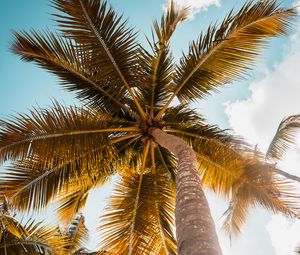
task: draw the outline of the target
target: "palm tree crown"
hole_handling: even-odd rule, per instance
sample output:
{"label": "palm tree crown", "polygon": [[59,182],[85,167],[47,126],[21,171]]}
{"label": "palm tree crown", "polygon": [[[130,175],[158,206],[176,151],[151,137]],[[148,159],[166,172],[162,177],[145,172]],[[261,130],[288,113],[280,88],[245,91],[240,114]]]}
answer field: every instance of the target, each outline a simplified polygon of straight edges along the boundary
{"label": "palm tree crown", "polygon": [[[177,171],[177,158],[156,139],[149,130],[157,129],[186,141],[195,152],[203,185],[230,200],[230,206],[226,213],[225,229],[237,233],[245,220],[249,208],[258,205],[291,216],[298,216],[299,209],[290,190],[290,184],[274,174],[272,165],[263,162],[263,155],[253,152],[247,144],[215,126],[207,124],[203,116],[189,106],[190,102],[203,99],[223,85],[243,77],[256,59],[269,38],[286,34],[296,10],[280,8],[274,0],[248,2],[236,13],[230,12],[221,24],[211,26],[190,44],[189,52],[176,65],[170,51],[169,41],[177,25],[188,17],[188,9],[176,10],[173,2],[159,22],[153,22],[154,40],[149,40],[150,50],[144,48],[136,42],[136,34],[106,3],[99,0],[52,0],[52,4],[61,14],[54,14],[60,30],[58,34],[48,31],[14,32],[12,51],[26,61],[33,62],[59,77],[62,85],[67,91],[74,91],[84,107],[65,107],[55,101],[50,109],[35,108],[28,114],[21,114],[0,122],[0,163],[8,160],[12,162],[5,175],[1,177],[0,192],[4,192],[16,207],[22,210],[43,208],[53,199],[58,199],[58,211],[62,220],[71,219],[84,207],[89,191],[100,186],[117,173],[120,177],[101,221],[100,231],[102,236],[101,249],[116,254],[176,254],[176,240],[174,234],[175,182]],[[171,103],[177,97],[181,103],[175,106]]]}

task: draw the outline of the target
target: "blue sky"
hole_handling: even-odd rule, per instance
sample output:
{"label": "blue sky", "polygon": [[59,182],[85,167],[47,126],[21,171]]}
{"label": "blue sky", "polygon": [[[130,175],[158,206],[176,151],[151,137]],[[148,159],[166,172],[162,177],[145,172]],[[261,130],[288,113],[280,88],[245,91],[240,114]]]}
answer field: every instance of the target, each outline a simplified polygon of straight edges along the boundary
{"label": "blue sky", "polygon": [[[293,59],[300,51],[297,25],[291,37],[273,40],[268,50],[264,52],[260,62],[249,74],[249,79],[245,81],[239,81],[225,88],[218,94],[214,95],[207,100],[193,105],[198,110],[207,117],[208,121],[217,124],[223,128],[231,128],[236,134],[241,135],[254,144],[259,144],[263,150],[281,118],[295,112],[298,107],[300,113],[300,106],[296,97],[294,105],[289,102],[298,91],[296,85],[292,88],[288,87],[282,90],[276,85],[273,90],[270,84],[277,83],[285,73],[277,77],[281,70],[293,70],[297,64]],[[0,117],[17,112],[25,112],[33,106],[37,105],[44,106],[50,105],[53,98],[71,105],[76,102],[73,95],[62,90],[54,76],[30,63],[21,62],[18,57],[9,52],[9,47],[12,36],[12,30],[29,29],[33,28],[54,30],[55,27],[50,15],[54,10],[50,8],[48,0],[14,0],[1,3],[0,18],[0,74],[1,78],[0,87]],[[240,237],[230,246],[228,239],[225,235],[220,234],[220,239],[224,249],[224,255],[251,254],[267,254],[288,255],[285,250],[274,246],[274,238],[270,232],[277,226],[266,212],[262,210],[254,210],[250,216],[249,221]],[[240,7],[244,0],[205,1],[213,4],[206,10],[201,10],[193,15],[194,17],[180,25],[172,40],[172,47],[176,60],[181,56],[181,52],[187,50],[189,41],[196,38],[212,21],[221,20],[231,7]],[[166,1],[158,0],[147,1],[133,0],[111,0],[111,4],[118,12],[129,18],[129,24],[133,25],[140,32],[139,39],[145,43],[144,34],[150,35],[152,20],[160,17]],[[94,236],[94,230],[95,222],[104,204],[104,200],[109,194],[111,186],[107,187],[93,194],[89,200],[89,205],[86,211],[87,221]],[[219,219],[225,207],[223,202],[209,194],[213,212],[219,226]],[[275,110],[278,104],[283,105],[289,105],[272,112],[268,108],[271,104]],[[268,96],[274,94],[274,98],[281,96],[277,104],[273,105],[275,100]],[[297,1],[283,1],[283,5],[290,6]],[[290,84],[296,84],[296,78],[291,82],[288,78],[296,74],[292,73],[287,78]],[[191,3],[197,5],[201,0],[192,0]],[[258,96],[263,97],[263,103],[259,102]],[[92,246],[96,243],[96,239],[92,239]],[[280,86],[288,86],[283,81]],[[284,96],[288,89],[289,93]]]}

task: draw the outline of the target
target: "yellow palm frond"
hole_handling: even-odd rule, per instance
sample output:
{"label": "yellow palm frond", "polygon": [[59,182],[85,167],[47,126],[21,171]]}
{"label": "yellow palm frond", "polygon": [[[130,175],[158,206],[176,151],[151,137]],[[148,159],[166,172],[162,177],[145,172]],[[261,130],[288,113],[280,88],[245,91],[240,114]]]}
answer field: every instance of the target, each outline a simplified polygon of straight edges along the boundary
{"label": "yellow palm frond", "polygon": [[88,230],[85,225],[85,219],[83,215],[79,214],[78,216],[73,219],[67,230],[65,234],[68,240],[68,244],[65,248],[67,249],[69,254],[71,254],[76,251],[82,248],[87,246],[88,238],[89,240]]}
{"label": "yellow palm frond", "polygon": [[143,86],[141,90],[142,101],[146,104],[146,109],[149,109],[149,112],[152,117],[157,114],[157,109],[163,105],[170,96],[170,89],[169,87],[173,80],[174,65],[172,55],[171,57],[169,46],[169,41],[175,30],[178,24],[186,19],[188,14],[188,9],[176,10],[175,8],[173,0],[167,10],[166,15],[162,15],[160,25],[158,21],[153,21],[153,28],[156,38],[153,38],[153,44],[148,40],[153,53],[149,53],[146,49],[142,48],[140,62],[144,70],[143,77],[144,78],[142,82]]}
{"label": "yellow palm frond", "polygon": [[111,162],[113,158],[109,152],[104,150],[89,154],[85,154],[70,161],[64,162],[64,161],[56,163],[52,162],[48,164],[41,160],[31,160],[16,162],[10,167],[7,168],[5,173],[1,177],[1,182],[0,191],[7,195],[12,203],[19,209],[26,210],[35,209],[37,210],[46,206],[49,202],[57,197],[60,192],[64,193],[69,183],[77,178],[90,178],[89,182],[92,182],[95,176],[103,180],[114,174],[113,166]]}
{"label": "yellow palm frond", "polygon": [[108,136],[108,134],[115,133],[117,137],[121,134],[128,132],[138,133],[137,128],[121,120],[110,117],[106,114],[88,109],[81,109],[74,107],[64,107],[55,102],[51,109],[35,109],[31,111],[30,115],[26,114],[17,116],[7,121],[2,120],[0,130],[0,162],[6,160],[12,160],[23,159],[35,156],[47,161],[57,157],[67,160],[74,155],[77,156],[90,152],[100,147],[100,144],[105,143],[116,136]]}
{"label": "yellow palm frond", "polygon": [[120,108],[130,113],[134,114],[131,110],[122,103],[127,97],[126,93],[115,86],[117,85],[108,80],[106,74],[94,69],[90,68],[88,64],[90,60],[89,52],[84,48],[79,48],[78,45],[73,45],[71,41],[50,32],[44,32],[44,33],[33,30],[31,33],[25,32],[14,32],[14,42],[11,48],[14,53],[20,56],[23,60],[35,63],[58,76],[59,77],[64,88],[77,93],[78,99],[89,102],[93,106],[107,111],[112,113],[119,112]]}
{"label": "yellow palm frond", "polygon": [[244,224],[249,213],[249,210],[257,206],[260,206],[276,213],[280,213],[289,217],[300,217],[300,207],[297,201],[300,197],[295,192],[295,187],[291,182],[291,181],[275,174],[273,170],[273,166],[266,163],[265,164],[260,162],[255,158],[245,159],[245,169],[240,177],[236,181],[232,188],[232,200],[229,208],[225,213],[226,218],[225,219],[224,228],[227,232],[235,234],[239,233],[241,228]]}
{"label": "yellow palm frond", "polygon": [[0,254],[15,255],[23,255],[27,254],[34,255],[40,255],[51,252],[49,253],[61,254],[57,253],[64,249],[67,242],[66,238],[62,237],[57,227],[47,226],[42,224],[42,222],[35,222],[34,220],[30,220],[25,224],[24,224],[13,217],[11,211],[2,207],[7,204],[4,202],[0,207]]}
{"label": "yellow palm frond", "polygon": [[177,96],[180,100],[188,102],[198,98],[202,99],[223,84],[229,83],[244,76],[246,70],[250,68],[258,57],[262,49],[266,44],[266,40],[272,37],[286,34],[290,26],[291,21],[297,14],[296,9],[282,9],[278,8],[277,2],[273,0],[268,0],[264,1],[247,1],[238,13],[234,15],[231,11],[219,26],[214,25],[209,27],[205,34],[201,34],[198,40],[191,43],[189,53],[181,59],[176,71],[174,83],[173,94],[167,103],[155,118],[160,119],[172,100]]}
{"label": "yellow palm frond", "polygon": [[101,71],[98,73],[100,81],[102,77],[110,87],[115,88],[112,92],[122,95],[125,93],[129,93],[135,104],[142,118],[145,119],[145,113],[138,102],[132,87],[138,87],[139,70],[138,59],[138,45],[135,40],[135,35],[132,29],[126,28],[128,22],[122,21],[122,17],[118,17],[112,8],[107,7],[107,3],[96,0],[91,1],[87,0],[74,0],[68,1],[56,0],[52,0],[53,6],[64,14],[53,15],[58,18],[57,20],[62,32],[68,37],[75,41],[80,45],[84,45],[84,49],[89,51],[89,58],[86,63],[91,71],[96,68]]}
{"label": "yellow palm frond", "polygon": [[[116,185],[114,193],[110,200],[109,204],[106,209],[106,213],[101,218],[101,225],[99,229],[101,234],[100,250],[105,250],[114,254],[128,254],[130,245],[129,242],[132,224],[134,224],[133,249],[131,254],[158,254],[154,252],[160,251],[160,254],[176,254],[176,247],[173,233],[175,196],[174,186],[169,184],[169,177],[164,173],[164,169],[160,169],[157,178],[149,172],[144,173],[142,177],[138,174],[128,173],[122,176],[120,182]],[[140,195],[137,198],[137,191],[141,179]],[[154,209],[156,204],[158,205],[158,212]],[[134,207],[137,199],[138,206]],[[133,218],[135,214],[135,221]],[[157,186],[155,187],[155,181]]]}
{"label": "yellow palm frond", "polygon": [[62,221],[68,224],[71,220],[75,218],[75,217],[85,205],[90,190],[91,190],[102,185],[108,181],[113,173],[113,168],[111,174],[102,174],[98,171],[94,171],[90,173],[90,172],[79,177],[80,178],[73,179],[64,186],[60,192],[56,202],[58,205],[56,211],[61,221]]}

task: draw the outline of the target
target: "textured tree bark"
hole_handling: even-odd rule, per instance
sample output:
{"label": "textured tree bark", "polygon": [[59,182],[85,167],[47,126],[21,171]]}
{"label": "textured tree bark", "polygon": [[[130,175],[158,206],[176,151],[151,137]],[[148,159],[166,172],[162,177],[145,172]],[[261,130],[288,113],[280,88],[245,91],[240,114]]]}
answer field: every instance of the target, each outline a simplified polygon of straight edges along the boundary
{"label": "textured tree bark", "polygon": [[176,202],[175,217],[177,244],[178,255],[221,255],[222,253],[218,240],[214,224],[206,198],[203,191],[200,176],[198,171],[196,157],[194,151],[181,139],[175,136],[168,134],[157,128],[150,128],[149,132],[154,138],[156,143],[172,152],[178,159],[178,170],[176,178]]}

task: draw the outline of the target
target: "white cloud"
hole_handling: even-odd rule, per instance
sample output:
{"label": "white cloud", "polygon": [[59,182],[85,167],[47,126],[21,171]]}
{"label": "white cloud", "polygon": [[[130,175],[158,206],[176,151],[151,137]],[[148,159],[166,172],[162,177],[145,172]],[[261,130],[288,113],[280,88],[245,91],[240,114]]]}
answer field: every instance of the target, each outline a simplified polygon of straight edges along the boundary
{"label": "white cloud", "polygon": [[[290,43],[291,47],[285,52],[282,62],[274,66],[273,70],[264,71],[264,77],[250,85],[251,96],[248,99],[234,102],[227,102],[225,111],[228,116],[229,122],[235,133],[242,136],[252,144],[258,144],[260,148],[265,152],[282,118],[292,114],[300,114],[300,30],[294,35],[290,37]],[[288,220],[278,215],[273,217],[266,227],[277,255],[292,255],[296,245],[300,243],[299,232],[300,234],[300,221],[292,223]],[[284,170],[291,173],[300,175],[300,156],[299,152],[300,144],[297,149],[293,148],[285,155],[285,160],[278,165]]]}
{"label": "white cloud", "polygon": [[297,9],[300,15],[300,1],[296,1],[294,4],[294,5]]}
{"label": "white cloud", "polygon": [[295,249],[296,247],[299,243],[299,239],[300,223],[292,221],[288,222],[285,218],[279,215],[274,215],[268,225],[266,226],[267,230],[270,234],[273,246],[274,246],[276,253],[276,255],[289,255],[294,254]]}
{"label": "white cloud", "polygon": [[231,102],[227,102],[225,111],[228,116],[230,125],[236,133],[244,137],[253,144],[259,143],[263,150],[265,150],[275,132],[280,121],[288,115],[300,113],[300,103],[299,99],[300,91],[300,74],[299,70],[300,60],[300,31],[299,33],[291,37],[291,45],[294,45],[287,53],[282,62],[276,65],[273,71],[265,71],[264,76],[261,80],[257,81],[250,85],[251,96],[246,100]]}
{"label": "white cloud", "polygon": [[[191,13],[190,18],[191,18],[197,13],[204,10],[204,11],[208,9],[210,6],[214,5],[218,7],[221,7],[220,0],[174,0],[175,5],[180,9],[182,8],[186,8],[188,7],[191,11]],[[169,3],[170,5],[170,0],[169,0],[167,4],[164,5],[164,9]]]}

